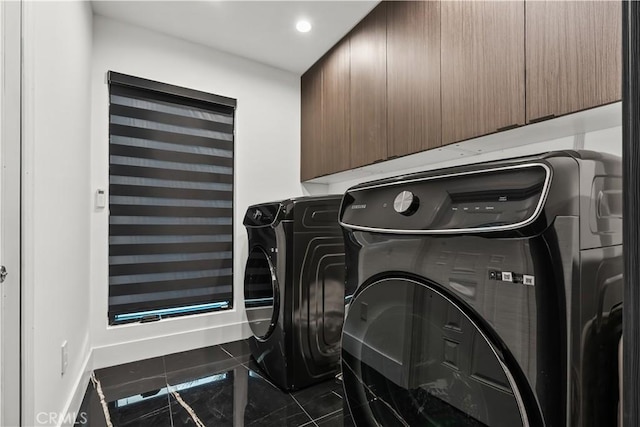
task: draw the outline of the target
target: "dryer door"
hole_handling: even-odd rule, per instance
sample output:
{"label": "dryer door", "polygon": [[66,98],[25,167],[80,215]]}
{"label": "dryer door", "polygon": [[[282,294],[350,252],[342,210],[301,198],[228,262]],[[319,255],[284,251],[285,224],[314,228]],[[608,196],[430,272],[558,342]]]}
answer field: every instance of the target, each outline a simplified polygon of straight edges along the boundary
{"label": "dryer door", "polygon": [[270,259],[264,249],[260,247],[254,247],[249,254],[245,272],[244,292],[245,300],[245,307],[248,320],[253,333],[256,338],[262,340],[266,339],[271,333],[276,325],[279,306],[279,297],[278,286],[274,268]]}
{"label": "dryer door", "polygon": [[345,393],[356,426],[475,426],[508,427],[529,425],[522,400],[512,375],[483,331],[450,299],[429,285],[406,279],[384,279],[367,286],[352,301],[344,326],[342,341],[342,359]]}

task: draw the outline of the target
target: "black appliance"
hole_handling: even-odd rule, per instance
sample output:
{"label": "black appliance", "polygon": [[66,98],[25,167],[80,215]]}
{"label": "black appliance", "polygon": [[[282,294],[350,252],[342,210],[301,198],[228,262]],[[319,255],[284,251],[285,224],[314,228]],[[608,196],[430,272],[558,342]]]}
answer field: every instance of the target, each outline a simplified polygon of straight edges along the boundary
{"label": "black appliance", "polygon": [[256,205],[249,207],[244,219],[249,241],[249,254],[245,272],[244,290],[246,314],[254,336],[250,340],[252,355],[261,368],[276,385],[286,390],[298,389],[331,377],[339,370],[340,338],[345,309],[345,277],[343,236],[338,221],[338,211],[342,195],[317,197],[303,197]]}
{"label": "black appliance", "polygon": [[437,170],[361,184],[346,191],[339,218],[344,229],[348,286],[358,286],[345,319],[342,340],[342,365],[346,398],[357,426],[615,426],[617,421],[618,389],[617,363],[623,297],[621,159],[600,153],[571,151]]}

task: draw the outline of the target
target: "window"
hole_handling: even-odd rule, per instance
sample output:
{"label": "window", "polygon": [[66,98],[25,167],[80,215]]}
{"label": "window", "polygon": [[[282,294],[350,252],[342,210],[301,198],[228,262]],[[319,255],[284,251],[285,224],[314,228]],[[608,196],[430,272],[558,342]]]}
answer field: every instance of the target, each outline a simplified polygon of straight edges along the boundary
{"label": "window", "polygon": [[117,73],[109,71],[108,78],[110,96],[109,157],[109,324],[155,320],[165,317],[232,308],[233,298],[233,243],[234,115],[236,100]]}

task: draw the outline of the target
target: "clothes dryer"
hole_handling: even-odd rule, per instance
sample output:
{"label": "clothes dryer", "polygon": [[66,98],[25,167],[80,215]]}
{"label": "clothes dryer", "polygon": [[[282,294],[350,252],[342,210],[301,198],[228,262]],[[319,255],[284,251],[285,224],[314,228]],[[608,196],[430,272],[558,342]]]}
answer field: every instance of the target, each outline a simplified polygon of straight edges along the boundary
{"label": "clothes dryer", "polygon": [[244,221],[249,240],[249,254],[245,272],[244,294],[246,314],[254,335],[250,340],[252,355],[261,368],[276,385],[286,390],[298,389],[335,375],[339,369],[340,339],[345,309],[345,301],[353,292],[345,292],[345,277],[343,236],[338,223],[338,213],[341,195],[317,197],[302,197],[278,202],[255,205],[248,208]]}
{"label": "clothes dryer", "polygon": [[534,426],[615,426],[617,421],[618,389],[618,344],[621,333],[622,283],[622,240],[621,159],[593,152],[555,152],[542,155],[412,174],[358,185],[346,191],[339,216],[344,229],[348,285],[357,287],[345,321],[342,340],[342,363],[346,398],[357,426],[486,426],[497,427]]}

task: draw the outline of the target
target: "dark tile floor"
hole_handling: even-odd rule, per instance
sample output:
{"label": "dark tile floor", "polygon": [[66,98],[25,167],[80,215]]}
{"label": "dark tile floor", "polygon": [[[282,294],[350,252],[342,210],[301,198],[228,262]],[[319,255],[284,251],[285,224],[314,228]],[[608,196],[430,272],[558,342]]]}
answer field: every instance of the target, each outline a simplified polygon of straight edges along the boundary
{"label": "dark tile floor", "polygon": [[[285,393],[273,385],[266,379],[250,356],[246,340],[141,361],[95,371],[95,380],[90,383],[84,398],[76,425],[98,427],[107,426],[105,412],[114,426],[194,426],[201,427],[236,426],[306,426],[341,427],[354,425],[344,402],[342,384],[336,380],[331,380],[291,393]],[[104,399],[100,399],[100,392],[104,395]]]}

